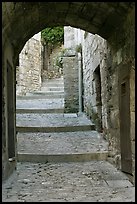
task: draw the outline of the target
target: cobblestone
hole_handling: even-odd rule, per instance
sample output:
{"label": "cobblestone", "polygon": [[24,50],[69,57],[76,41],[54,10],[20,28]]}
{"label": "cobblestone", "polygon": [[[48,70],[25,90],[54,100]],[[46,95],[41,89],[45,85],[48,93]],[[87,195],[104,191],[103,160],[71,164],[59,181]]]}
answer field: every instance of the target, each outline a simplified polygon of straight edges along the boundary
{"label": "cobblestone", "polygon": [[63,163],[55,163],[57,164],[49,163],[42,164],[40,163],[35,163],[23,162],[25,163],[17,162],[17,170],[13,174],[2,186],[2,202],[66,202],[135,202],[135,188],[129,181],[126,175],[120,171],[115,168],[111,164],[106,161],[91,161],[93,162]]}

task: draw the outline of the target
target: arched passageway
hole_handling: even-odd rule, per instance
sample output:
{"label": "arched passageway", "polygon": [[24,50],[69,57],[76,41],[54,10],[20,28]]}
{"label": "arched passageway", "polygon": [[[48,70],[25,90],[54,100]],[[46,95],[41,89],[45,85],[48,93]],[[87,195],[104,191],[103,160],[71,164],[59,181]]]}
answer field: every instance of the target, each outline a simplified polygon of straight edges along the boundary
{"label": "arched passageway", "polygon": [[[134,52],[134,29],[135,23],[134,2],[47,2],[49,3],[43,2],[2,2],[2,46],[3,51],[2,58],[2,71],[3,75],[2,82],[2,139],[3,159],[2,157],[3,175],[4,180],[12,172],[16,165],[16,153],[14,145],[14,140],[16,133],[15,122],[16,124],[15,115],[15,84],[15,69],[19,54],[27,40],[45,27],[62,25],[66,26],[68,25],[76,27],[92,33],[97,34],[104,38],[109,42],[111,50],[109,58],[106,55],[106,70],[111,70],[111,73],[116,72],[117,90],[118,95],[114,98],[117,100],[110,103],[106,104],[109,118],[111,116],[114,124],[108,124],[108,118],[106,118],[106,125],[104,130],[107,134],[112,147],[116,148],[118,153],[122,154],[123,159],[122,168],[126,169],[129,162],[129,160],[131,164],[129,172],[130,174],[134,175],[134,154],[135,156],[134,147],[135,139],[134,126],[135,122],[134,117],[134,59],[135,59]],[[119,115],[111,114],[113,107],[113,105],[116,101],[119,112]],[[117,122],[119,134],[115,135],[115,127],[112,126]],[[15,162],[9,162],[9,158],[15,158]],[[125,136],[128,143],[123,146]],[[131,153],[126,155],[127,149],[129,149],[128,153]]]}

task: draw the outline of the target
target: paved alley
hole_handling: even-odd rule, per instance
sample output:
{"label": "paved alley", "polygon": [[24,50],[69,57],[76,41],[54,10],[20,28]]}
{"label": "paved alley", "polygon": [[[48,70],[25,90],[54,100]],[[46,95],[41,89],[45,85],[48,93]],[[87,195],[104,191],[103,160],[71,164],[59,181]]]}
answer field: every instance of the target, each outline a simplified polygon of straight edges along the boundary
{"label": "paved alley", "polygon": [[78,114],[74,113],[67,114],[63,113],[64,102],[62,97],[55,95],[56,99],[52,97],[51,100],[48,92],[48,99],[44,94],[48,89],[42,87],[42,94],[35,93],[35,99],[30,93],[29,98],[23,97],[17,100],[16,124],[17,128],[17,168],[10,178],[2,184],[2,202],[135,202],[135,188],[128,178],[126,174],[117,169],[107,161],[108,151],[108,145],[107,141],[103,139],[102,135],[95,130],[95,126],[87,117],[84,113]]}

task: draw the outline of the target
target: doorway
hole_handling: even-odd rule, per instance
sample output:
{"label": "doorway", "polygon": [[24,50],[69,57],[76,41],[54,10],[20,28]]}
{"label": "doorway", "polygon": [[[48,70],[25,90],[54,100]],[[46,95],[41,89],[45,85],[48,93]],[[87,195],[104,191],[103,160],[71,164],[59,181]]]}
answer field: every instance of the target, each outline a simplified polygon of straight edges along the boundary
{"label": "doorway", "polygon": [[130,94],[129,71],[129,66],[127,65],[125,66],[120,67],[119,76],[120,84],[119,82],[120,88],[119,86],[120,93],[119,97],[120,105],[119,103],[120,113],[120,139],[121,157],[121,170],[126,173],[132,174],[132,155],[131,148],[130,129]]}

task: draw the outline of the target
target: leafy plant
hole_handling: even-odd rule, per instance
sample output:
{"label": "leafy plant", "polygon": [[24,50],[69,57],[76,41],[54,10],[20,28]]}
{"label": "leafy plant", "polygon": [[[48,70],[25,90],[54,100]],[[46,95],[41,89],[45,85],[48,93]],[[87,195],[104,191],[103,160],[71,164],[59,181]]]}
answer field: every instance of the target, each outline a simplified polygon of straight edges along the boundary
{"label": "leafy plant", "polygon": [[43,40],[46,44],[53,45],[58,45],[63,43],[64,41],[64,27],[58,26],[56,27],[48,27],[42,30],[41,32],[42,42]]}

